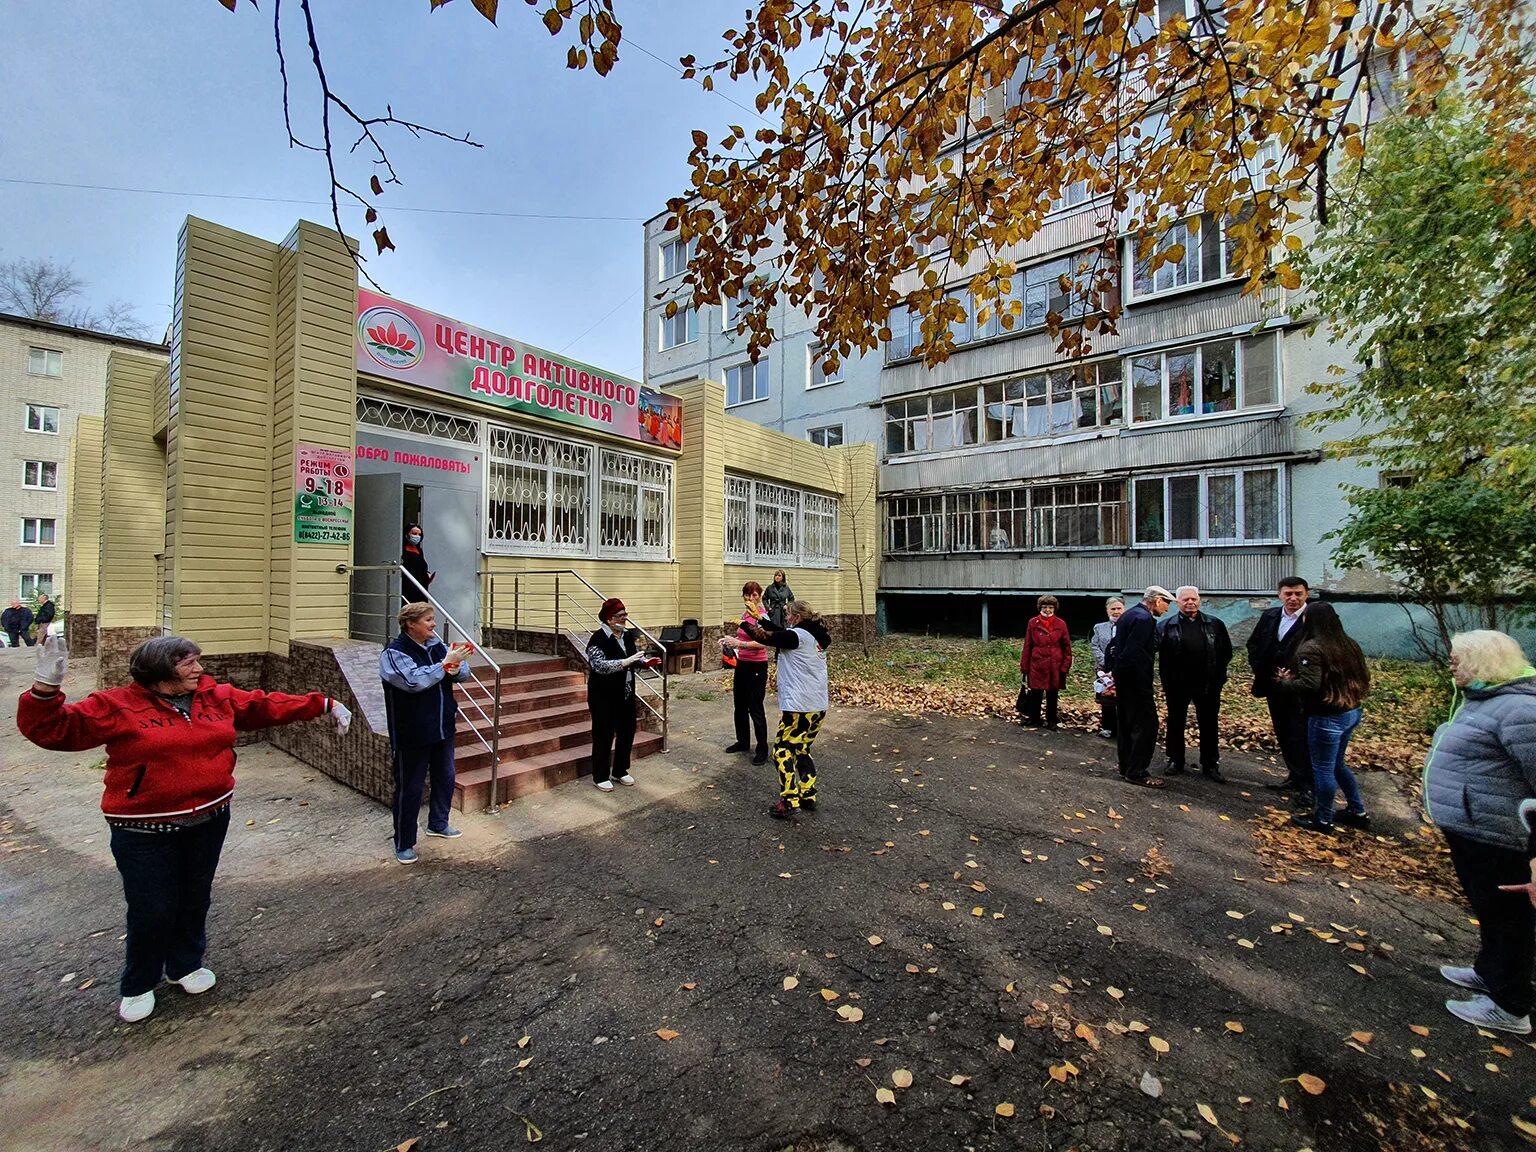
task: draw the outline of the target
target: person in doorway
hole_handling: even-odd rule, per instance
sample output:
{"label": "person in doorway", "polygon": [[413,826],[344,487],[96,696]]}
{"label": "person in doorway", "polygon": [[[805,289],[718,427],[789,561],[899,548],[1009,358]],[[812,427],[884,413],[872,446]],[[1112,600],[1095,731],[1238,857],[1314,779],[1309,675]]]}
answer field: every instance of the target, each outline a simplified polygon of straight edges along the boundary
{"label": "person in doorway", "polygon": [[56,619],[56,605],[46,592],[38,591],[37,596],[37,607],[34,619],[34,635],[37,643],[46,639],[48,626]]}
{"label": "person in doorway", "polygon": [[10,647],[20,647],[24,641],[27,646],[34,644],[29,632],[33,621],[33,615],[30,609],[18,599],[11,601],[9,607],[0,614],[0,627],[6,634]]}
{"label": "person in doorway", "polygon": [[401,589],[402,601],[407,604],[427,602],[427,592],[435,577],[435,571],[430,570],[423,550],[424,532],[419,524],[411,524],[407,529],[402,549],[401,565],[402,573]]}
{"label": "person in doorway", "polygon": [[1058,727],[1058,694],[1065,685],[1072,662],[1071,638],[1066,623],[1056,614],[1060,603],[1055,596],[1047,594],[1037,599],[1037,615],[1027,622],[1021,650],[1020,669],[1023,682],[1018,703],[1024,727],[1039,727],[1042,722],[1041,705],[1044,698],[1044,726],[1051,731]]}
{"label": "person in doorway", "polygon": [[627,628],[627,610],[621,599],[611,598],[603,602],[599,612],[600,627],[589,638],[585,654],[589,669],[587,696],[592,728],[592,776],[595,787],[605,793],[613,791],[613,776],[623,785],[632,787],[636,782],[630,771],[633,744],[637,726],[634,667],[646,661],[647,653],[638,650],[635,632]]}
{"label": "person in doorway", "polygon": [[[826,653],[832,641],[821,619],[805,601],[793,600],[785,607],[786,627],[774,628],[767,617],[743,626],[755,642],[778,650],[778,693],[781,716],[775,739],[773,755],[780,782],[780,801],[769,810],[772,817],[791,820],[798,810],[815,810],[818,800],[816,767],[810,750],[830,708]],[[721,638],[721,647],[736,648],[740,642],[729,636]]]}
{"label": "person in doorway", "polygon": [[1159,623],[1159,670],[1167,707],[1166,747],[1168,758],[1165,776],[1185,773],[1185,734],[1189,705],[1193,703],[1197,717],[1202,775],[1218,784],[1227,782],[1219,767],[1219,712],[1222,693],[1232,655],[1231,641],[1224,621],[1202,612],[1199,588],[1182,585],[1175,593],[1179,611]]}
{"label": "person in doorway", "polygon": [[787,605],[795,598],[792,589],[788,586],[784,570],[779,570],[774,573],[772,584],[763,593],[763,606],[768,617],[776,629],[783,629],[787,627],[786,614]]}
{"label": "person in doorway", "polygon": [[1172,600],[1171,594],[1158,584],[1146,588],[1142,601],[1124,612],[1115,623],[1111,669],[1117,695],[1117,754],[1120,774],[1128,782],[1142,787],[1160,788],[1165,785],[1163,779],[1151,776],[1149,771],[1157,742],[1158,717],[1154,694],[1154,670],[1157,641],[1156,619],[1166,612]]}
{"label": "person in doorway", "polygon": [[1090,643],[1094,664],[1094,692],[1100,711],[1101,726],[1098,735],[1103,738],[1114,739],[1116,732],[1116,696],[1113,677],[1108,665],[1109,651],[1116,623],[1126,609],[1122,597],[1112,596],[1106,602],[1107,619],[1094,625]]}
{"label": "person in doorway", "polygon": [[741,625],[754,623],[765,615],[762,602],[763,588],[755,581],[749,581],[742,588],[744,607],[737,630],[737,663],[733,676],[734,719],[736,740],[724,750],[729,753],[746,752],[752,748],[751,735],[756,732],[756,750],[751,762],[756,765],[766,764],[768,753],[767,729],[764,705],[768,668],[768,648],[754,641]]}
{"label": "person in doorway", "polygon": [[130,654],[131,685],[92,693],[71,703],[61,689],[69,661],[64,637],[56,634],[42,639],[34,682],[18,701],[17,724],[24,737],[42,748],[76,752],[104,745],[107,753],[102,809],[110,829],[110,847],[121,877],[127,908],[126,956],[120,983],[119,1017],[130,1023],[147,1018],[155,1010],[155,989],[164,979],[197,996],[216,984],[215,973],[204,965],[212,884],[229,824],[236,761],[235,744],[240,733],[328,715],[343,733],[352,719],[347,707],[318,693],[294,695],[245,690],[217,681],[203,670],[199,645],[179,636],[161,636],[143,642]]}
{"label": "person in doorway", "polygon": [[1265,786],[1274,791],[1293,790],[1301,794],[1297,800],[1309,807],[1313,777],[1307,738],[1307,721],[1302,699],[1291,693],[1272,691],[1275,669],[1291,666],[1300,635],[1299,626],[1308,602],[1309,586],[1303,577],[1291,576],[1280,580],[1278,588],[1279,606],[1269,608],[1261,615],[1249,637],[1246,646],[1253,675],[1252,694],[1266,700],[1271,723],[1287,772],[1286,780]]}
{"label": "person in doorway", "polygon": [[[1370,675],[1359,645],[1346,634],[1335,609],[1328,603],[1309,605],[1301,625],[1302,633],[1290,666],[1275,669],[1270,690],[1290,694],[1300,699],[1307,716],[1308,749],[1313,772],[1314,814],[1293,816],[1293,824],[1310,831],[1332,836],[1337,821],[1351,827],[1368,828],[1369,820],[1359,786],[1345,759],[1350,738],[1362,719],[1361,705],[1370,692]],[[1336,814],[1334,801],[1341,788],[1348,803],[1345,812]]]}
{"label": "person in doorway", "polygon": [[392,802],[395,859],[402,865],[415,864],[419,810],[429,782],[427,835],[454,839],[462,833],[449,824],[455,777],[454,748],[458,708],[452,685],[469,677],[468,660],[474,649],[468,644],[445,645],[436,635],[435,610],[427,603],[406,604],[397,615],[401,633],[381,652],[380,665],[395,778]]}
{"label": "person in doorway", "polygon": [[1477,920],[1481,944],[1471,967],[1441,966],[1440,973],[1450,983],[1475,993],[1471,999],[1446,1001],[1446,1008],[1455,1016],[1478,1027],[1522,1034],[1530,1033],[1536,951],[1536,834],[1525,817],[1536,811],[1536,672],[1515,640],[1500,631],[1478,630],[1452,636],[1449,661],[1454,690],[1451,718],[1437,730],[1424,770],[1423,791],[1426,814],[1444,833],[1458,879]]}

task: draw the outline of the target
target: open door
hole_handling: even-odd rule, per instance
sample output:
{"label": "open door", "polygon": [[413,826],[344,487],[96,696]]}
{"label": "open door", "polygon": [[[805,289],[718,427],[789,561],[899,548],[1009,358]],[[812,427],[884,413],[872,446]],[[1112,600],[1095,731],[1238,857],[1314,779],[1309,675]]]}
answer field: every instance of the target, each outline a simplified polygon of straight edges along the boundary
{"label": "open door", "polygon": [[[403,536],[404,488],[400,472],[359,474],[355,477],[354,564],[361,568],[395,562],[400,559]],[[387,644],[397,634],[396,616],[399,608],[398,575],[387,571],[360,571],[354,573],[350,611],[351,637]]]}

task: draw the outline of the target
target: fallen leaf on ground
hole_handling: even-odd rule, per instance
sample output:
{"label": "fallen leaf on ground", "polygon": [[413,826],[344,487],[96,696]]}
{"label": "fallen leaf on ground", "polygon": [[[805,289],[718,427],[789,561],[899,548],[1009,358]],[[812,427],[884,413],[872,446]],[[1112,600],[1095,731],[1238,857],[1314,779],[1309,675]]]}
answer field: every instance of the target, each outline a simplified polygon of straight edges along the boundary
{"label": "fallen leaf on ground", "polygon": [[1295,1078],[1298,1085],[1306,1092],[1311,1095],[1320,1095],[1326,1090],[1326,1083],[1321,1078],[1309,1073],[1304,1073]]}
{"label": "fallen leaf on ground", "polygon": [[857,1023],[863,1019],[864,1013],[862,1009],[851,1005],[844,1005],[839,1008],[837,1013],[840,1018],[849,1023]]}
{"label": "fallen leaf on ground", "polygon": [[1015,1106],[1010,1102],[1002,1102],[995,1106],[994,1112],[998,1117],[1009,1118],[1015,1116]]}
{"label": "fallen leaf on ground", "polygon": [[861,1068],[868,1068],[873,1062],[871,1058],[865,1057],[860,1057],[854,1061],[856,1065]]}
{"label": "fallen leaf on ground", "polygon": [[822,988],[819,993],[824,1002],[830,1003],[838,999],[840,994],[837,992],[828,988]]}
{"label": "fallen leaf on ground", "polygon": [[1244,1025],[1237,1021],[1226,1021],[1224,1026],[1227,1031],[1236,1034],[1242,1034],[1245,1030]]}
{"label": "fallen leaf on ground", "polygon": [[667,1028],[656,1029],[655,1035],[664,1041],[671,1041],[679,1036],[680,1032]]}
{"label": "fallen leaf on ground", "polygon": [[533,1056],[528,1056],[519,1061],[516,1067],[518,1071],[525,1068],[533,1062],[534,1058]]}
{"label": "fallen leaf on ground", "polygon": [[1242,920],[1246,918],[1246,913],[1233,910],[1227,910],[1225,914],[1228,917],[1237,920]]}
{"label": "fallen leaf on ground", "polygon": [[1110,926],[1104,925],[1098,925],[1097,928],[1098,933],[1105,936],[1113,936],[1113,930]]}
{"label": "fallen leaf on ground", "polygon": [[1105,989],[1106,994],[1117,1001],[1122,1000],[1125,994],[1120,988],[1110,986]]}
{"label": "fallen leaf on ground", "polygon": [[783,980],[782,984],[783,990],[788,991],[795,989],[799,983],[798,979],[794,976],[786,976]]}
{"label": "fallen leaf on ground", "polygon": [[517,1045],[518,1048],[526,1048],[531,1040],[531,1036],[525,1034],[518,1040]]}
{"label": "fallen leaf on ground", "polygon": [[680,989],[691,991],[697,988],[696,982],[686,982],[680,985]]}
{"label": "fallen leaf on ground", "polygon": [[876,1099],[878,1103],[885,1105],[894,1105],[896,1101],[895,1092],[888,1088],[882,1087],[877,1089],[876,1094]]}
{"label": "fallen leaf on ground", "polygon": [[1148,1037],[1149,1046],[1160,1055],[1169,1052],[1170,1046],[1167,1041],[1157,1036],[1153,1035]]}
{"label": "fallen leaf on ground", "polygon": [[891,1077],[893,1083],[897,1088],[906,1089],[910,1087],[913,1082],[913,1076],[909,1069],[899,1068],[892,1072]]}
{"label": "fallen leaf on ground", "polygon": [[1140,1090],[1150,1097],[1157,1098],[1162,1095],[1163,1089],[1161,1081],[1149,1071],[1145,1071],[1142,1076],[1139,1085]]}
{"label": "fallen leaf on ground", "polygon": [[997,1041],[998,1046],[1005,1051],[1010,1053],[1015,1049],[1015,1044],[1014,1040],[1003,1034],[999,1034]]}
{"label": "fallen leaf on ground", "polygon": [[955,1074],[950,1077],[948,1081],[951,1085],[958,1086],[962,1086],[970,1082],[971,1077],[963,1074]]}
{"label": "fallen leaf on ground", "polygon": [[411,1152],[419,1143],[419,1137],[412,1137],[396,1146],[395,1152]]}
{"label": "fallen leaf on ground", "polygon": [[1079,1022],[1074,1030],[1074,1035],[1086,1042],[1092,1049],[1096,1050],[1100,1047],[1100,1043],[1093,1028],[1084,1022]]}
{"label": "fallen leaf on ground", "polygon": [[1415,1024],[1409,1026],[1409,1030],[1415,1034],[1424,1037],[1430,1036],[1430,1029],[1422,1025]]}
{"label": "fallen leaf on ground", "polygon": [[878,946],[883,944],[883,939],[877,935],[872,935],[867,938],[867,942],[872,946]]}
{"label": "fallen leaf on ground", "polygon": [[1349,1038],[1361,1044],[1369,1045],[1374,1039],[1374,1034],[1370,1032],[1360,1031],[1355,1031],[1351,1033]]}

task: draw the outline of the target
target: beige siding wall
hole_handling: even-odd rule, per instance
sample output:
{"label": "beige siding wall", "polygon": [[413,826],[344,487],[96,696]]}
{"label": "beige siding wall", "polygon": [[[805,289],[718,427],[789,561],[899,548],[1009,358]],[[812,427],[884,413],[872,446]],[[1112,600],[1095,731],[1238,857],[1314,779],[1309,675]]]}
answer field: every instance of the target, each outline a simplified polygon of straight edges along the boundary
{"label": "beige siding wall", "polygon": [[66,540],[66,570],[68,574],[66,610],[93,616],[98,610],[101,539],[102,446],[103,421],[101,417],[79,416],[68,450],[66,478],[71,531]]}
{"label": "beige siding wall", "polygon": [[677,623],[686,615],[678,610],[680,564],[660,562],[609,561],[548,557],[489,556],[484,563],[495,578],[487,591],[483,583],[482,621],[486,626],[513,628],[515,612],[517,628],[550,632],[553,628],[554,577],[541,575],[520,575],[515,581],[512,574],[560,569],[574,571],[596,590],[597,594],[569,576],[560,577],[561,631],[590,631],[596,627],[596,614],[603,598],[617,597],[623,600],[634,623],[654,633],[661,627]]}
{"label": "beige siding wall", "polygon": [[[350,545],[293,544],[293,471],[295,442],[354,451],[356,420],[356,273],[347,249],[337,234],[302,221],[285,241],[280,267],[292,266],[293,315],[280,308],[277,319],[279,338],[287,328],[289,350],[278,358],[279,379],[273,436],[271,485],[273,589],[271,651],[286,652],[289,637],[347,635],[349,579],[335,569],[353,559]],[[282,374],[290,377],[286,390],[282,387]]]}
{"label": "beige siding wall", "polygon": [[174,515],[175,553],[169,577],[175,597],[169,609],[174,629],[195,638],[211,654],[258,651],[267,648],[269,612],[275,275],[278,246],[190,217],[185,225],[176,398],[171,417],[177,436],[171,485],[179,489]]}
{"label": "beige siding wall", "polygon": [[674,554],[680,565],[678,619],[697,618],[704,627],[718,626],[727,604],[735,606],[737,595],[724,602],[719,574],[724,568],[724,485],[727,425],[749,427],[740,421],[728,421],[723,409],[725,388],[719,382],[697,379],[673,386],[670,391],[681,399],[683,411],[683,449],[674,471]]}
{"label": "beige siding wall", "polygon": [[164,451],[154,437],[154,378],[162,366],[159,361],[115,350],[108,359],[101,474],[101,514],[103,518],[99,571],[111,577],[100,582],[100,627],[152,627],[160,623],[156,613],[156,557],[164,548],[167,477]]}

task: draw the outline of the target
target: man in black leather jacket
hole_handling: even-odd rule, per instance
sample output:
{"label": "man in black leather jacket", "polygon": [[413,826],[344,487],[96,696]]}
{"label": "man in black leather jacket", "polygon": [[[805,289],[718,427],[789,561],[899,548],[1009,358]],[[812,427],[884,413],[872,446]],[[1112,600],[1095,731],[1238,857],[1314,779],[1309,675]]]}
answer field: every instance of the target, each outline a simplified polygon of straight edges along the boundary
{"label": "man in black leather jacket", "polygon": [[1299,625],[1309,596],[1309,585],[1303,577],[1291,576],[1279,581],[1278,594],[1281,604],[1266,610],[1260,617],[1248,639],[1246,647],[1254,677],[1251,691],[1254,696],[1266,699],[1273,729],[1288,773],[1286,780],[1266,786],[1273,790],[1292,789],[1309,794],[1312,788],[1312,766],[1308,748],[1305,711],[1299,697],[1293,693],[1274,693],[1270,691],[1275,669],[1289,666],[1300,637]]}
{"label": "man in black leather jacket", "polygon": [[1231,641],[1224,621],[1200,611],[1200,592],[1195,586],[1181,586],[1175,593],[1179,612],[1159,622],[1159,669],[1168,711],[1166,741],[1168,760],[1165,775],[1179,775],[1185,771],[1185,734],[1189,704],[1194,703],[1197,717],[1202,775],[1218,783],[1226,783],[1219,767],[1219,719],[1220,699],[1232,655]]}

